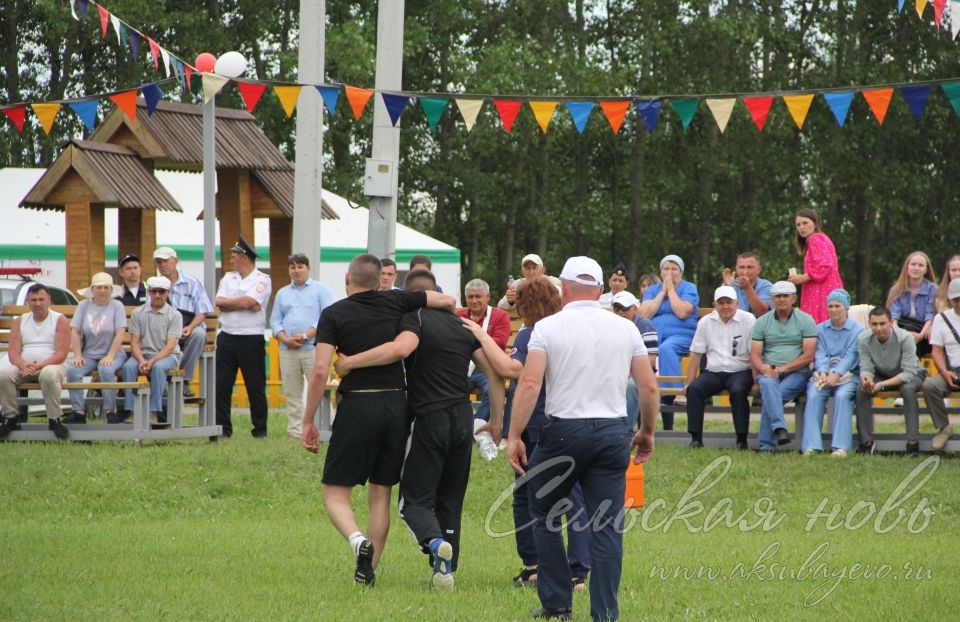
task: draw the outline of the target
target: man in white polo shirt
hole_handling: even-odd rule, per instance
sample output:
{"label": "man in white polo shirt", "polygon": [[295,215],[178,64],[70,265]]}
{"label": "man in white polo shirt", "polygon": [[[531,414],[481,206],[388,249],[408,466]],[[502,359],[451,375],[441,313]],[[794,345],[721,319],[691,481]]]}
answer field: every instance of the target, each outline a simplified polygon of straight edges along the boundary
{"label": "man in white polo shirt", "polygon": [[949,284],[947,291],[950,308],[937,315],[934,320],[930,341],[933,359],[938,371],[937,375],[929,377],[923,382],[922,391],[935,426],[938,430],[931,442],[933,451],[941,453],[953,435],[945,405],[944,400],[951,392],[960,391],[960,279],[954,279]]}
{"label": "man in white polo shirt", "polygon": [[[750,356],[753,329],[756,319],[752,313],[739,309],[737,293],[733,287],[727,285],[716,288],[714,296],[714,311],[700,320],[691,344],[686,379],[683,390],[687,400],[688,431],[691,435],[690,448],[703,448],[702,436],[705,402],[725,389],[729,392],[736,435],[736,445],[738,450],[746,450],[750,408],[748,397],[754,382]],[[703,355],[707,357],[707,368],[697,377]]]}
{"label": "man in white polo shirt", "polygon": [[[622,530],[625,481],[631,446],[638,446],[636,462],[644,462],[652,455],[659,398],[656,382],[639,332],[632,323],[602,309],[598,301],[603,289],[603,272],[597,261],[587,257],[568,258],[560,277],[564,309],[538,322],[532,332],[525,369],[515,396],[509,434],[508,457],[513,468],[522,475],[529,469],[529,475],[517,482],[528,485],[534,540],[539,562],[537,588],[542,607],[531,612],[534,618],[571,619],[573,585],[557,517],[562,516],[562,503],[575,483],[580,482],[591,526],[592,579],[589,586],[593,620],[616,620],[619,616],[617,597],[622,565]],[[546,381],[546,412],[548,420],[528,464],[521,436]],[[641,429],[631,440],[626,418],[625,388],[629,374],[640,391]]]}

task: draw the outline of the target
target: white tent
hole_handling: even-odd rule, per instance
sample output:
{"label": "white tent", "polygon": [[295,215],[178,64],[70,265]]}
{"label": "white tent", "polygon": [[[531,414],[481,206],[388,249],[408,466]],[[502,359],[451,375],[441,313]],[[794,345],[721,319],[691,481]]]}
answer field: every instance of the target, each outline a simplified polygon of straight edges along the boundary
{"label": "white tent", "polygon": [[[14,267],[37,266],[44,270],[38,280],[66,287],[65,248],[65,216],[63,211],[18,208],[19,203],[46,169],[4,168],[0,170],[0,221],[9,225],[0,227],[0,265]],[[185,213],[157,212],[157,245],[174,247],[185,270],[202,280],[203,227],[197,216],[202,210],[202,174],[158,170],[155,175],[182,207]],[[345,198],[324,189],[323,198],[340,217],[336,220],[323,220],[321,228],[320,280],[328,285],[338,298],[345,296],[343,277],[350,258],[366,251],[368,211],[365,207],[352,207]],[[398,222],[396,230],[397,260],[402,271],[413,254],[424,254],[431,258],[435,275],[444,291],[459,298],[460,286],[460,251]],[[108,267],[115,267],[117,247],[117,209],[107,209],[105,215],[106,254]],[[253,242],[262,258],[257,265],[265,271],[269,266],[269,220],[257,218]],[[287,274],[273,276],[275,290],[288,282]]]}

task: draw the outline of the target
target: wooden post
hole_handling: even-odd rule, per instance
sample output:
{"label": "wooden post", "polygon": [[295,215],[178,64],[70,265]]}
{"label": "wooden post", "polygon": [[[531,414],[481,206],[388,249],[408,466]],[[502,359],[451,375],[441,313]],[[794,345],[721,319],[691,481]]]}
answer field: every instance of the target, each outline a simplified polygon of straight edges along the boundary
{"label": "wooden post", "polygon": [[252,245],[256,247],[252,209],[250,181],[249,171],[232,169],[218,171],[217,215],[219,220],[221,249],[221,266],[224,272],[230,271],[229,250],[241,234]]}
{"label": "wooden post", "polygon": [[[288,275],[288,258],[293,252],[291,247],[292,229],[292,220],[285,217],[269,218],[270,246],[270,262],[269,269],[272,282],[271,306],[278,290],[289,282]],[[311,269],[313,271],[315,260],[311,258]]]}
{"label": "wooden post", "polygon": [[90,205],[90,242],[88,248],[88,258],[90,275],[105,271],[105,210],[103,204],[96,203]]}
{"label": "wooden post", "polygon": [[118,260],[125,255],[131,253],[137,255],[141,260],[144,278],[155,273],[152,263],[152,253],[157,248],[156,229],[156,212],[152,210],[118,208]]}
{"label": "wooden post", "polygon": [[91,244],[91,212],[89,203],[65,203],[66,219],[66,247],[67,277],[67,288],[75,292],[90,285],[92,274],[90,270],[91,265],[88,251]]}

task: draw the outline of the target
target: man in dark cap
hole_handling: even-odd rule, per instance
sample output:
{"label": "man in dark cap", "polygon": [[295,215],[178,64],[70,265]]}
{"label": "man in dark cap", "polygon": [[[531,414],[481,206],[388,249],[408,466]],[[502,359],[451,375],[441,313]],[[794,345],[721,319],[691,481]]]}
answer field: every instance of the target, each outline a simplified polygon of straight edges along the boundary
{"label": "man in dark cap", "polygon": [[272,285],[269,277],[255,268],[255,261],[258,255],[242,236],[231,249],[230,263],[234,270],[225,274],[220,282],[215,303],[220,309],[220,332],[217,337],[216,368],[216,423],[221,426],[225,437],[232,437],[231,399],[238,369],[242,372],[249,401],[253,426],[252,435],[256,438],[265,438],[267,434],[267,403],[265,393],[266,372],[265,365],[265,349],[266,307],[270,299]]}
{"label": "man in dark cap", "polygon": [[608,284],[611,290],[601,295],[599,301],[602,308],[611,308],[613,303],[613,298],[622,291],[626,291],[629,281],[629,276],[626,267],[623,263],[618,263],[613,269],[608,279]]}
{"label": "man in dark cap", "polygon": [[125,306],[141,306],[146,303],[147,297],[147,289],[142,280],[142,272],[140,259],[137,255],[129,253],[122,256],[118,263],[118,269],[119,275],[123,281],[122,294],[116,298]]}

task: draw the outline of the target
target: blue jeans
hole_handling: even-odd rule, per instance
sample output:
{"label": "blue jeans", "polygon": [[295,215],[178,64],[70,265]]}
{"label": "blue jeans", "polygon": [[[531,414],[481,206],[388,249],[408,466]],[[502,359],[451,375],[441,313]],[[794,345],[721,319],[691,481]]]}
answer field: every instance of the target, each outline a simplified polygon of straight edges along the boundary
{"label": "blue jeans", "polygon": [[809,370],[798,370],[781,375],[779,379],[769,378],[761,374],[757,376],[757,382],[760,388],[763,404],[761,412],[761,420],[758,438],[761,451],[775,451],[778,447],[774,431],[781,428],[788,429],[784,414],[783,404],[794,399],[802,393],[804,389],[809,376]]}
{"label": "blue jeans", "polygon": [[628,377],[626,392],[626,406],[628,427],[632,432],[636,427],[637,422],[639,419],[639,401],[637,389],[634,381],[632,377]]}
{"label": "blue jeans", "polygon": [[531,514],[534,520],[534,539],[539,563],[537,589],[542,606],[551,609],[567,609],[572,607],[572,579],[561,531],[562,502],[570,493],[575,483],[580,483],[590,521],[591,538],[590,553],[592,579],[589,584],[591,615],[594,620],[616,620],[619,616],[617,595],[620,581],[623,557],[622,537],[624,514],[625,474],[630,457],[630,435],[625,418],[610,419],[552,419],[541,431],[538,445],[528,463],[527,483]]}
{"label": "blue jeans", "polygon": [[[80,367],[69,365],[66,372],[66,382],[80,382],[82,378],[90,374],[96,368],[98,372],[100,381],[107,382],[117,382],[117,371],[123,366],[126,355],[122,350],[117,353],[112,366],[99,365],[99,361],[86,356],[84,365]],[[85,390],[69,390],[71,405],[74,413],[83,414],[85,405]],[[117,390],[102,389],[101,393],[103,398],[103,412],[111,412],[116,410]]]}
{"label": "blue jeans", "polygon": [[807,393],[807,401],[804,412],[802,441],[800,450],[812,449],[818,451],[823,451],[823,446],[821,432],[823,419],[827,402],[831,395],[834,397],[835,409],[831,445],[831,449],[842,449],[849,452],[852,444],[852,420],[857,383],[855,379],[847,383],[832,388],[816,389],[812,381],[808,384]]}
{"label": "blue jeans", "polygon": [[477,368],[468,378],[468,390],[473,390],[479,388],[481,393],[481,399],[480,404],[473,418],[489,421],[489,414],[490,410],[489,401],[488,380],[485,374]]}
{"label": "blue jeans", "polygon": [[[167,376],[169,371],[177,368],[179,364],[179,358],[175,356],[167,356],[155,362],[150,373],[150,387],[149,408],[150,412],[159,413],[163,408],[163,396],[167,381]],[[139,375],[139,363],[132,355],[124,364],[122,369],[124,382],[136,382]],[[133,410],[133,391],[128,388],[125,392],[125,403],[127,410]]]}

